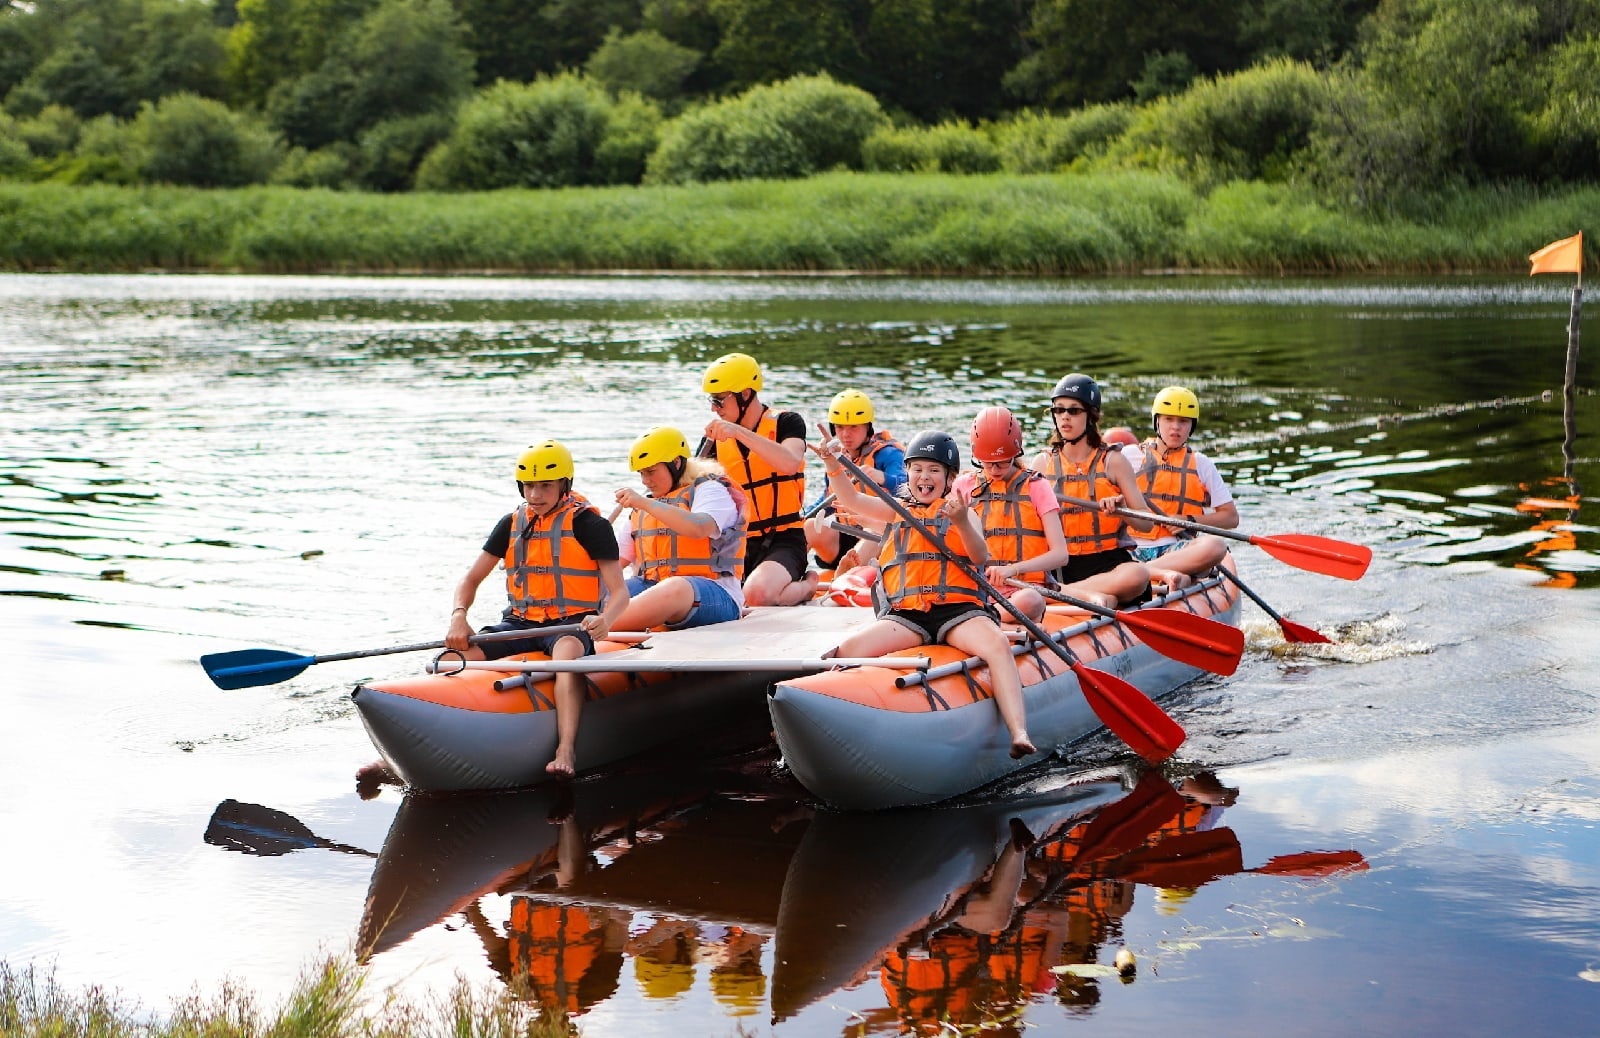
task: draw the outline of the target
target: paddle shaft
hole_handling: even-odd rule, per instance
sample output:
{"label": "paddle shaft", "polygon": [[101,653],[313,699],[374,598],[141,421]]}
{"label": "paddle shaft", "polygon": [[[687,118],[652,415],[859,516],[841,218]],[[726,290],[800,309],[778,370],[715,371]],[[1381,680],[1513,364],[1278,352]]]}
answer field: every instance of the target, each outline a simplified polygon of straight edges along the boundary
{"label": "paddle shaft", "polygon": [[[1157,524],[1189,530],[1256,545],[1281,560],[1300,567],[1333,576],[1354,580],[1363,575],[1371,558],[1370,548],[1329,538],[1306,535],[1269,536],[1245,534],[1176,517],[1118,507],[1112,513],[1123,517],[1150,521]],[[1059,502],[1082,509],[1100,511],[1099,503],[1091,500],[1057,494]],[[1296,561],[1296,556],[1317,560],[1323,565],[1307,564]]]}
{"label": "paddle shaft", "polygon": [[1330,639],[1311,628],[1287,620],[1273,609],[1265,600],[1225,567],[1220,567],[1222,573],[1242,592],[1277,623],[1289,641],[1319,643],[1331,643]]}
{"label": "paddle shaft", "polygon": [[[311,665],[375,656],[447,648],[444,640],[407,645],[298,658],[289,658],[238,666],[217,668],[209,672],[214,681],[234,679],[256,674],[264,674],[296,668],[295,673]],[[474,635],[468,640],[473,644],[502,641],[555,634],[569,634],[581,630],[581,624],[568,624],[517,631],[492,632]]]}
{"label": "paddle shaft", "polygon": [[801,518],[806,519],[810,518],[820,512],[835,500],[836,495],[829,493],[811,506],[801,512]]}
{"label": "paddle shaft", "polygon": [[431,673],[452,673],[462,669],[495,671],[509,673],[582,673],[615,672],[619,673],[760,671],[791,672],[822,671],[837,667],[878,667],[898,669],[926,669],[929,665],[929,658],[920,656],[890,657],[816,657],[749,659],[608,659],[606,654],[569,660],[553,660],[433,661],[425,668]]}

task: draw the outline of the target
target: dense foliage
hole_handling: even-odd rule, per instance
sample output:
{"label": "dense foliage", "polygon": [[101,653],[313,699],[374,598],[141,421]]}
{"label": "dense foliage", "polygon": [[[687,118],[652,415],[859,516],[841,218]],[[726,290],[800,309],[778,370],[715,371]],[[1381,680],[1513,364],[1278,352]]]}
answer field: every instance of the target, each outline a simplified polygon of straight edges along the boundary
{"label": "dense foliage", "polygon": [[0,0],[0,178],[50,182],[234,186],[252,183],[385,191],[447,191],[803,177],[835,169],[943,173],[1160,172],[1205,193],[1242,181],[1289,185],[1331,206],[1393,215],[1418,211],[1440,192],[1490,184],[1557,185],[1593,181],[1600,170],[1600,0],[543,0]]}

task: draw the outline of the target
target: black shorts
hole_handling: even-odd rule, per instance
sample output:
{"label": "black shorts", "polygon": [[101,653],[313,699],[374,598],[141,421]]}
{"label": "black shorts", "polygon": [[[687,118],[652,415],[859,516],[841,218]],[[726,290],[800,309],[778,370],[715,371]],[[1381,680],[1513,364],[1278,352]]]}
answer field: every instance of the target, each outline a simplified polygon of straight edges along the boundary
{"label": "black shorts", "polygon": [[804,578],[807,569],[806,560],[807,546],[803,527],[799,526],[758,537],[748,539],[745,546],[744,565],[744,575],[746,580],[757,566],[766,560],[781,564],[789,574],[791,581],[798,581]]}
{"label": "black shorts", "polygon": [[883,618],[895,621],[922,636],[922,644],[941,644],[950,631],[974,617],[983,616],[998,623],[998,619],[993,610],[986,606],[971,602],[959,602],[936,606],[929,610],[891,610]]}
{"label": "black shorts", "polygon": [[[529,638],[484,642],[477,646],[489,661],[526,653],[551,654],[556,643],[563,637],[578,638],[584,647],[584,655],[592,655],[595,650],[593,640],[588,632],[580,630],[557,635],[539,635],[531,632]],[[535,632],[542,628],[576,624],[595,613],[591,611],[543,621],[530,621],[512,614],[508,610],[500,623],[481,628],[479,633],[524,630]]]}
{"label": "black shorts", "polygon": [[[1070,556],[1068,564],[1052,573],[1059,585],[1066,586],[1102,574],[1111,572],[1122,565],[1136,561],[1126,549],[1116,548],[1091,554]],[[1150,593],[1148,580],[1143,591],[1136,601],[1148,600]]]}
{"label": "black shorts", "polygon": [[821,569],[837,570],[839,560],[856,545],[858,544],[860,539],[853,535],[839,532],[839,545],[837,553],[831,560],[825,559],[818,553],[813,552],[813,556]]}

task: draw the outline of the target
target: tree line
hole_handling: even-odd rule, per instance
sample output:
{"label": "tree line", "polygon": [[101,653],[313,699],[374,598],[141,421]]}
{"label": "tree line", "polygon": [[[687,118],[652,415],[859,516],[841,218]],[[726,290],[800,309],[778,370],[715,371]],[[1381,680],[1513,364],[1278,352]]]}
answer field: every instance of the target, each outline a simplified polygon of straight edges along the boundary
{"label": "tree line", "polygon": [[1592,180],[1600,166],[1600,0],[543,0],[4,0],[0,8],[0,177],[68,183],[283,184],[383,191],[456,190],[795,177],[833,168],[967,173],[1142,169],[1173,173],[1205,189],[1234,180],[1303,183],[1331,203],[1392,210],[1454,185],[1513,182],[1523,186]]}

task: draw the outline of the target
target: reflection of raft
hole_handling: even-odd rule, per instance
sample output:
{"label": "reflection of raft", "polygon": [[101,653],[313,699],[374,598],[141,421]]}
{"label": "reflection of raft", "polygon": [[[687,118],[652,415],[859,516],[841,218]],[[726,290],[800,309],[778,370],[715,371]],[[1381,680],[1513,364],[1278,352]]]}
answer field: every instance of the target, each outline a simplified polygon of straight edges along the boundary
{"label": "reflection of raft", "polygon": [[[818,673],[777,682],[768,701],[774,729],[786,764],[811,792],[837,807],[868,810],[937,802],[977,788],[1038,759],[1011,760],[1007,733],[991,700],[986,670],[945,645],[915,650],[933,658],[927,675],[906,674],[897,688],[897,672],[876,668]],[[1156,653],[1123,625],[1110,618],[1077,622],[1083,613],[1061,616],[1052,611],[1044,625],[1087,665],[1125,679],[1152,697],[1167,695],[1204,672]],[[1025,693],[1028,731],[1042,753],[1064,747],[1103,727],[1079,689],[1077,678],[1051,649],[1037,645],[1017,656]],[[1216,575],[1145,607],[1178,609],[1237,625],[1240,600],[1235,586]]]}
{"label": "reflection of raft", "polygon": [[779,910],[771,1004],[774,1021],[781,1021],[878,966],[885,955],[910,934],[944,917],[961,896],[988,871],[1013,835],[1013,818],[1038,837],[1059,830],[1123,797],[1125,790],[1120,774],[1083,775],[1046,795],[952,809],[910,811],[879,815],[818,812],[790,863]]}
{"label": "reflection of raft", "polygon": [[[542,782],[557,741],[552,678],[546,677],[529,688],[495,692],[496,672],[473,670],[451,675],[431,675],[362,684],[352,696],[372,741],[393,770],[410,788],[426,791],[518,788]],[[741,671],[685,674],[605,672],[586,675],[587,695],[575,752],[580,772],[711,729],[764,720],[762,691],[778,673]],[[848,632],[871,620],[870,610],[850,608],[765,608],[734,622],[652,635],[643,646],[604,642],[598,647],[623,668],[630,662],[657,658],[706,660],[819,657],[837,645]]]}

